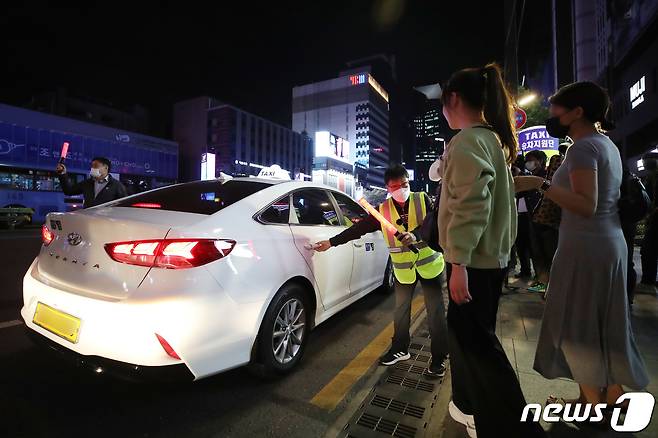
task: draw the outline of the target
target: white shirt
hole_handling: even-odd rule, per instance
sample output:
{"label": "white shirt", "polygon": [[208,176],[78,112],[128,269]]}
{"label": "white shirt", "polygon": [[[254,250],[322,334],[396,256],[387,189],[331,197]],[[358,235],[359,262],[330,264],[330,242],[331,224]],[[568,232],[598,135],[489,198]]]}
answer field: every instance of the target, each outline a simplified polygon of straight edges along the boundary
{"label": "white shirt", "polygon": [[99,181],[98,180],[94,180],[94,187],[95,197],[97,197],[100,192],[107,186],[109,180],[109,176],[106,176],[105,178]]}
{"label": "white shirt", "polygon": [[518,213],[527,213],[528,211],[528,210],[525,199],[524,197],[521,197],[518,202],[518,209],[517,207]]}

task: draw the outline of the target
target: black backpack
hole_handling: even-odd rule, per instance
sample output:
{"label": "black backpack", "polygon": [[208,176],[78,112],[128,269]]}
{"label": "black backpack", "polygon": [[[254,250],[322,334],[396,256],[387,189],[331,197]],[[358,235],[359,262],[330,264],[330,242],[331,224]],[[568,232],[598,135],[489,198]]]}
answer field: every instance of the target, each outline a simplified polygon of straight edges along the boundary
{"label": "black backpack", "polygon": [[639,222],[648,214],[651,206],[651,201],[645,187],[639,177],[628,171],[624,170],[622,178],[622,183],[620,189],[620,198],[618,202],[619,214],[622,224],[631,224]]}
{"label": "black backpack", "polygon": [[420,232],[423,242],[424,240],[433,251],[444,252],[440,246],[439,241],[438,219],[439,201],[440,199],[441,183],[439,183],[437,194],[437,199],[431,210],[427,211],[426,217],[421,225]]}

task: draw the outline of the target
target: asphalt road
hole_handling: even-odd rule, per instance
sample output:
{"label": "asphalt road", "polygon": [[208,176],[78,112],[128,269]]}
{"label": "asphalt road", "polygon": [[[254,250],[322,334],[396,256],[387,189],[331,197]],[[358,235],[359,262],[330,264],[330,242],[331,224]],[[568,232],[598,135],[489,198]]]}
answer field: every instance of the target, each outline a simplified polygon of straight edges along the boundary
{"label": "asphalt road", "polygon": [[394,301],[393,296],[371,294],[317,328],[311,335],[310,342],[300,365],[293,373],[272,381],[261,380],[242,368],[189,384],[138,384],[121,381],[76,368],[33,345],[24,332],[25,326],[10,322],[20,320],[22,276],[40,248],[39,230],[0,232],[0,436],[5,437],[95,437],[102,436],[141,437],[284,437],[321,437],[343,412],[368,375],[356,384],[335,410],[327,411],[309,402],[324,387],[390,323]]}

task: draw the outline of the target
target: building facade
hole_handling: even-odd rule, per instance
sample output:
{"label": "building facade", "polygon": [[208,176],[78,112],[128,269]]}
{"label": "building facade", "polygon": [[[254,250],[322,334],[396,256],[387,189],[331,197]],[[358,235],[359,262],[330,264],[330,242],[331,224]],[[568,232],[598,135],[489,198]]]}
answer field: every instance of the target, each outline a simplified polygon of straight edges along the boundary
{"label": "building facade", "polygon": [[258,175],[261,169],[277,164],[289,173],[292,178],[311,174],[313,154],[313,141],[306,133],[300,133],[230,105],[221,102],[209,97],[201,97],[177,103],[174,107],[173,136],[180,143],[181,165],[180,171],[182,180],[189,181],[201,178],[201,161],[203,154],[213,154],[215,162],[215,177],[222,172],[232,175]]}
{"label": "building facade", "polygon": [[172,141],[129,131],[102,126],[36,111],[0,104],[0,207],[11,205],[29,207],[35,210],[34,221],[42,221],[47,212],[72,210],[80,206],[82,199],[64,196],[54,171],[61,156],[64,143],[68,143],[68,151],[64,159],[69,177],[79,181],[88,177],[91,162],[94,157],[100,156],[108,158],[112,164],[110,173],[125,185],[129,194],[174,183],[178,178],[178,145]]}
{"label": "building facade", "polygon": [[[444,136],[445,128],[441,125],[444,120],[440,107],[436,101],[428,101],[426,108],[424,112],[415,117],[414,124],[416,133],[415,158],[415,164],[411,167],[414,171],[414,181],[413,185],[414,189],[433,193],[437,184],[429,180],[429,169],[443,152],[445,145],[445,140]],[[435,102],[433,105],[429,102]]]}
{"label": "building facade", "polygon": [[60,88],[53,92],[45,93],[35,96],[26,107],[35,110],[99,125],[146,134],[151,133],[149,112],[143,106],[135,105],[128,109],[123,109],[115,107],[109,103],[70,95],[66,89]]}
{"label": "building facade", "polygon": [[294,131],[313,133],[320,131],[329,131],[345,139],[352,145],[350,160],[353,165],[357,163],[368,169],[366,185],[384,186],[383,175],[389,163],[389,117],[388,94],[375,79],[366,66],[352,71],[345,72],[336,78],[292,88],[292,125]]}
{"label": "building facade", "polygon": [[573,0],[573,26],[575,38],[574,61],[576,80],[595,81],[608,89],[612,100],[612,117],[617,127],[608,134],[618,144],[631,171],[642,173],[641,156],[651,152],[658,153],[658,38],[658,0],[596,1]]}

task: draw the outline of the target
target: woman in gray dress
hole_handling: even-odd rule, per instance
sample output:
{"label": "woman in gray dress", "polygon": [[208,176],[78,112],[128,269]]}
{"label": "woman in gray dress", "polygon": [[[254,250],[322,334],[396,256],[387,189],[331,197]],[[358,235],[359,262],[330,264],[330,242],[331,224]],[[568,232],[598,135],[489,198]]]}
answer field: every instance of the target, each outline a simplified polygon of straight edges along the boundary
{"label": "woman in gray dress", "polygon": [[617,204],[619,199],[622,174],[622,163],[618,150],[612,141],[598,129],[597,123],[606,130],[613,126],[605,118],[609,105],[609,98],[605,90],[592,82],[580,82],[565,86],[549,99],[551,117],[546,124],[549,135],[559,138],[569,135],[574,141],[562,165],[555,174],[551,183],[538,177],[516,177],[515,182],[517,192],[534,188],[542,190],[545,196],[558,204],[562,209],[558,248],[552,266],[545,310],[533,369],[549,379],[561,377],[572,379],[580,385],[580,403],[606,403],[611,407],[624,392],[622,385],[641,390],[649,383],[646,369],[633,337],[626,294],[627,249],[621,227]]}

